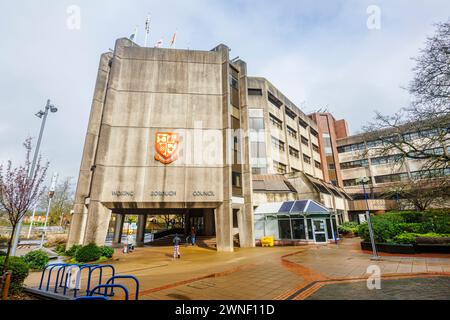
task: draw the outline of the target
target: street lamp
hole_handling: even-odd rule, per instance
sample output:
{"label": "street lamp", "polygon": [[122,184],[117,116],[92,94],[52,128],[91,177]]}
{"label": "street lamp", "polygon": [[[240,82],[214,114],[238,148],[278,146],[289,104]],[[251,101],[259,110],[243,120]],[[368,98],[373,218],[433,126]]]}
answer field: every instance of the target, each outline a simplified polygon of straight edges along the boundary
{"label": "street lamp", "polygon": [[380,260],[380,258],[378,255],[375,242],[373,229],[371,221],[368,198],[365,187],[365,184],[369,182],[371,180],[367,177],[364,177],[356,179],[356,182],[362,184],[363,188],[364,197],[366,204],[367,211],[366,212],[366,218],[368,225],[369,233],[371,240],[372,249],[373,255],[371,259],[374,260]]}
{"label": "street lamp", "polygon": [[[33,177],[38,156],[41,143],[46,122],[47,117],[50,111],[51,113],[55,113],[59,110],[53,105],[52,105],[50,100],[47,100],[47,103],[44,109],[39,111],[35,114],[38,118],[42,119],[40,131],[34,154],[32,165],[28,173],[28,177],[31,178]],[[22,228],[23,216],[19,221],[16,234],[15,234],[11,251],[11,255],[15,257],[20,236],[21,228]]]}

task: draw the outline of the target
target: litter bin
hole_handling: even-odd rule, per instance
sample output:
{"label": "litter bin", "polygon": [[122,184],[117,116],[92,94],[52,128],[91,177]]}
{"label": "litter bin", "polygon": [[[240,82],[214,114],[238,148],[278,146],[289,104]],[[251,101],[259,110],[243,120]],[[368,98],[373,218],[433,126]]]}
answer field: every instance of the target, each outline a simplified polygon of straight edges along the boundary
{"label": "litter bin", "polygon": [[274,237],[272,236],[264,236],[266,237],[262,237],[261,240],[262,247],[273,247],[274,245]]}

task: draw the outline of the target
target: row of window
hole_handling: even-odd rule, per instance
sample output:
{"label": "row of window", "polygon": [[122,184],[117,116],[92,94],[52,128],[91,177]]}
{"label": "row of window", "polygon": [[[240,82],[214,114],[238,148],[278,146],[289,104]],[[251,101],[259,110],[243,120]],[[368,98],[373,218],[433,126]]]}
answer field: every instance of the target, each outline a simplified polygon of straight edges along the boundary
{"label": "row of window", "polygon": [[[420,138],[429,138],[439,135],[439,129],[435,128],[434,129],[430,129],[414,132],[406,133],[402,135],[403,139],[406,141],[411,141],[416,140]],[[367,143],[367,147],[370,149],[379,147],[391,141],[392,142],[400,141],[400,136],[394,136],[388,137],[382,139],[369,141]],[[361,150],[365,150],[365,145],[363,141],[362,143],[359,143],[348,145],[338,147],[338,152],[341,153]],[[448,132],[448,129],[445,130]]]}
{"label": "row of window", "polygon": [[362,159],[364,160],[358,160],[347,162],[340,163],[341,169],[348,169],[364,167],[368,167],[368,160],[366,159]]}

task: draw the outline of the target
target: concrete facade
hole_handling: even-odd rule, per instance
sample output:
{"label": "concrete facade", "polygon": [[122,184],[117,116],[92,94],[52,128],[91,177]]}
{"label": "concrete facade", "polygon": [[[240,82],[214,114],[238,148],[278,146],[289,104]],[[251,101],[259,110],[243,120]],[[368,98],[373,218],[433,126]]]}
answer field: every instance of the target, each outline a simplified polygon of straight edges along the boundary
{"label": "concrete facade", "polygon": [[[142,48],[127,39],[118,39],[113,53],[102,54],[77,186],[75,203],[68,243],[69,247],[75,244],[104,243],[112,213],[119,215],[132,213],[140,215],[140,225],[145,224],[145,215],[151,210],[188,212],[192,209],[202,209],[209,228],[214,220],[218,251],[233,251],[233,209],[238,210],[240,246],[254,247],[251,179],[248,138],[233,134],[233,123],[238,123],[243,130],[247,129],[246,66],[244,61],[230,63],[228,46],[220,45],[211,51],[201,51]],[[156,160],[156,136],[158,132],[179,134],[179,140],[174,162],[164,164]],[[237,80],[231,88],[230,79],[232,72]],[[116,222],[118,231],[123,219],[117,218]],[[240,159],[239,163],[233,163],[233,154]],[[116,235],[116,242],[121,239]]]}

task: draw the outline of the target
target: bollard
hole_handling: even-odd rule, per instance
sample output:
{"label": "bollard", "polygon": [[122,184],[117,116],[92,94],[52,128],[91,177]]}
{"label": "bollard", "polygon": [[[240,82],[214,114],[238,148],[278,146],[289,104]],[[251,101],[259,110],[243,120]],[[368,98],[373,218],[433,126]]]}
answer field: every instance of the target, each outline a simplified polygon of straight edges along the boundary
{"label": "bollard", "polygon": [[12,272],[8,271],[1,277],[3,278],[2,283],[3,281],[2,294],[2,300],[8,300],[9,293],[9,289],[11,277],[11,273]]}

